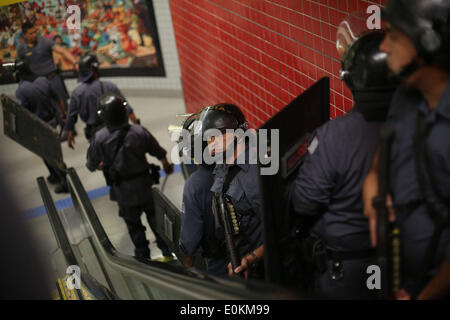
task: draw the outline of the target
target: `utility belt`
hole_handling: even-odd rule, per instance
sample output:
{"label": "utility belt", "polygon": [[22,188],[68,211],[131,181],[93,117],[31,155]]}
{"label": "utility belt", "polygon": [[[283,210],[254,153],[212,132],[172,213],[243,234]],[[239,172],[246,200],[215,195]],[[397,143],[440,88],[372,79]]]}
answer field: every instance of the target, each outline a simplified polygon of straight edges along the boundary
{"label": "utility belt", "polygon": [[159,180],[160,176],[159,171],[161,168],[158,166],[153,164],[149,164],[149,167],[143,171],[125,176],[122,176],[116,169],[112,168],[103,168],[103,171],[107,185],[114,185],[119,186],[123,182],[129,181],[146,176],[150,176],[155,184],[159,184]]}
{"label": "utility belt", "polygon": [[150,175],[149,171],[147,170],[133,174],[125,176],[125,177],[119,174],[117,170],[113,169],[109,169],[108,171],[104,170],[103,171],[107,185],[114,185],[119,186],[122,182],[127,181],[134,180],[134,179],[148,175]]}
{"label": "utility belt", "polygon": [[300,253],[304,261],[310,264],[310,270],[322,273],[328,270],[328,262],[332,260],[333,266],[331,272],[334,276],[338,272],[339,276],[336,275],[336,280],[343,277],[342,263],[343,261],[354,260],[360,260],[374,258],[376,257],[376,250],[372,249],[357,251],[336,251],[326,248],[322,240],[314,237],[307,237],[302,246],[302,252]]}
{"label": "utility belt", "polygon": [[59,75],[58,74],[56,71],[53,71],[47,74],[46,75],[45,77],[49,80],[51,80],[55,77]]}

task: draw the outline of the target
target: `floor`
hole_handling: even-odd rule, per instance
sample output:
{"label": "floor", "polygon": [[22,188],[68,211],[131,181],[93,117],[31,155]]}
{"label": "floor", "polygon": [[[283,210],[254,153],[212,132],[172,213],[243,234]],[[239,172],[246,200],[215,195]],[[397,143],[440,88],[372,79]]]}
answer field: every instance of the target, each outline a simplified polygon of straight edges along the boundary
{"label": "floor", "polygon": [[[21,209],[22,213],[27,220],[31,230],[41,244],[42,255],[47,255],[55,249],[57,245],[47,218],[35,179],[41,176],[47,177],[48,172],[40,158],[2,134],[0,138],[0,161],[7,169],[3,177],[8,183]],[[102,173],[98,171],[93,173],[87,170],[85,162],[88,143],[83,134],[84,123],[79,120],[76,126],[77,133],[75,150],[69,149],[66,142],[62,144],[64,160],[68,168],[75,168],[84,186],[87,191],[97,190],[97,196],[91,200],[113,245],[121,252],[132,255],[134,249],[124,223],[118,216],[118,209],[116,203],[110,201],[105,189],[105,182]],[[134,91],[129,96],[125,90],[124,94],[140,120],[142,125],[150,131],[167,151],[169,160],[171,151],[175,144],[171,141],[168,126],[176,121],[176,115],[185,113],[184,102],[180,94],[165,96],[166,92],[143,93]],[[184,180],[183,175],[179,172],[168,177],[163,193],[180,209]],[[68,194],[57,194],[53,192],[54,186],[49,185],[54,200],[59,204],[67,203]],[[161,255],[153,241],[150,248],[153,259]],[[147,229],[148,240],[155,240],[144,218],[143,222]],[[161,165],[158,160],[149,156],[148,161]],[[3,123],[3,115],[0,111],[0,123]]]}

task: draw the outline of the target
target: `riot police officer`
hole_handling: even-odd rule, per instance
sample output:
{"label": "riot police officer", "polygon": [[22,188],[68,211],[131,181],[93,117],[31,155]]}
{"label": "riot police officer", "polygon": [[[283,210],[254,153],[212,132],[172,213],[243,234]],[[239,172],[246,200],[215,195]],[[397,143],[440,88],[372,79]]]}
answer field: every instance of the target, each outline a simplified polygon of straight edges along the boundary
{"label": "riot police officer", "polygon": [[102,169],[107,183],[110,187],[110,199],[117,202],[119,207],[119,216],[125,220],[131,239],[135,246],[135,257],[150,259],[150,252],[145,234],[145,228],[142,224],[140,218],[143,211],[145,213],[149,224],[156,238],[156,242],[164,257],[168,259],[172,258],[171,252],[158,233],[155,227],[155,219],[152,194],[152,187],[153,181],[149,171],[149,166],[145,156],[147,152],[161,161],[165,172],[170,175],[173,171],[173,166],[166,160],[166,152],[148,130],[139,125],[128,125],[127,103],[124,98],[116,94],[106,94],[99,99],[99,112],[106,126],[99,130],[92,139],[87,154],[87,168],[91,171]]}
{"label": "riot police officer", "polygon": [[[60,115],[58,111],[57,95],[53,90],[49,81],[44,77],[38,76],[31,71],[28,64],[25,60],[16,60],[15,65],[14,78],[20,83],[16,92],[16,96],[22,106],[26,108],[52,127],[54,128],[57,126]],[[47,178],[48,183],[58,184],[55,190],[56,193],[67,193],[68,189],[66,183],[65,172],[61,170],[53,168],[45,159],[44,162],[50,173],[50,174]]]}
{"label": "riot police officer", "polygon": [[[400,228],[400,237],[402,244],[402,258],[404,273],[402,287],[396,298],[405,299],[411,298],[428,299],[444,298],[450,291],[450,237],[449,218],[450,210],[448,192],[450,185],[450,143],[449,138],[450,132],[450,1],[402,0],[389,0],[383,12],[383,17],[388,25],[388,32],[380,48],[388,55],[388,64],[391,71],[402,82],[393,99],[388,118],[389,124],[395,129],[395,138],[391,146],[391,156],[388,165],[390,176],[389,186],[392,200],[391,221],[395,220]],[[376,230],[377,215],[371,203],[378,190],[377,181],[378,167],[381,160],[377,154],[364,185],[365,214],[369,217],[373,245],[377,245]]]}
{"label": "riot police officer", "polygon": [[[259,170],[256,164],[252,164],[250,160],[255,154],[243,137],[236,133],[238,129],[245,133],[249,128],[248,124],[243,113],[236,105],[228,103],[221,103],[203,109],[200,113],[198,124],[194,129],[194,133],[200,133],[207,142],[208,153],[212,156],[212,161],[215,165],[213,172],[214,178],[211,190],[215,195],[219,194],[223,195],[228,205],[232,206],[232,211],[236,213],[236,218],[233,222],[238,231],[235,241],[236,248],[240,259],[244,259],[249,255],[254,255],[254,251],[263,245],[260,208],[261,203],[258,180]],[[253,266],[249,275],[258,278],[262,278],[262,263]],[[204,161],[208,163],[209,159]]]}
{"label": "riot police officer", "polygon": [[[82,84],[73,91],[70,101],[65,129],[67,133],[69,147],[74,149],[74,126],[77,121],[78,115],[87,124],[84,130],[86,139],[90,140],[94,136],[95,132],[103,127],[104,123],[101,117],[97,113],[97,103],[100,96],[107,93],[117,94],[123,96],[115,84],[108,81],[100,81],[99,76],[99,62],[95,54],[87,54],[82,57],[78,63],[79,78],[78,79]],[[130,106],[128,104],[129,112],[129,117],[132,122],[137,124],[138,122]]]}
{"label": "riot police officer", "polygon": [[[363,204],[361,194],[362,184],[376,150],[379,130],[386,117],[395,86],[388,78],[386,55],[379,50],[379,46],[385,35],[381,30],[360,35],[352,29],[352,25],[345,21],[340,26],[338,33],[338,49],[342,55],[340,77],[352,91],[354,100],[354,107],[348,114],[328,122],[320,127],[314,132],[309,145],[308,154],[292,186],[291,193],[292,206],[299,220],[310,226],[300,254],[313,264],[309,291],[312,297],[324,299],[372,299],[373,295],[366,286],[367,277],[365,269],[374,262],[375,251],[371,249],[368,224],[363,215]],[[356,41],[344,41],[349,33],[358,36]]]}
{"label": "riot police officer", "polygon": [[[211,203],[213,198],[213,194],[210,190],[212,186],[214,177],[212,172],[215,165],[209,165],[203,162],[202,159],[195,159],[194,142],[192,140],[202,138],[194,135],[193,129],[198,118],[198,114],[193,114],[183,124],[184,131],[179,142],[182,161],[188,165],[196,164],[197,168],[189,177],[186,181],[183,192],[183,197],[181,217],[181,225],[179,245],[182,252],[186,255],[183,262],[186,267],[192,267],[194,256],[203,256],[205,263],[207,272],[217,276],[226,276],[228,258],[223,243],[218,242],[214,232],[214,221]],[[200,147],[204,144],[199,144]]]}
{"label": "riot police officer", "polygon": [[25,22],[22,26],[22,35],[25,41],[18,46],[18,56],[28,62],[31,71],[37,75],[46,77],[48,79],[53,90],[56,93],[59,106],[64,111],[63,118],[64,118],[66,110],[65,102],[69,97],[62,78],[58,72],[54,62],[52,53],[55,52],[60,54],[71,63],[75,66],[76,60],[68,50],[56,44],[53,40],[46,38],[37,36],[37,29],[31,22]]}

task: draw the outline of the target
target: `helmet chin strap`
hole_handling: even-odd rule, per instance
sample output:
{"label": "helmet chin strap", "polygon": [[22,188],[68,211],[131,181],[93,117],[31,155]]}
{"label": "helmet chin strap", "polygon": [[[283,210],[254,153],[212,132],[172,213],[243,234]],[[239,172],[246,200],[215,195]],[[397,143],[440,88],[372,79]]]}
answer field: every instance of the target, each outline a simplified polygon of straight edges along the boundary
{"label": "helmet chin strap", "polygon": [[396,80],[398,80],[403,81],[407,79],[420,68],[423,66],[423,63],[420,63],[416,57],[415,59],[405,66],[397,73],[392,73],[392,77]]}

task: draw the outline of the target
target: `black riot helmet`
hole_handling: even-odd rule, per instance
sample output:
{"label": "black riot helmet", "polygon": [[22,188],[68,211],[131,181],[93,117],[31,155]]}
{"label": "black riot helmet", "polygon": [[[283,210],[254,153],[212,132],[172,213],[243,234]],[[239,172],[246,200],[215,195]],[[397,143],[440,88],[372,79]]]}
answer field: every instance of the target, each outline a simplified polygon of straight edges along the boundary
{"label": "black riot helmet", "polygon": [[100,97],[98,101],[98,113],[101,118],[107,126],[117,126],[123,124],[127,122],[127,107],[128,103],[124,98],[117,94],[107,93]]}
{"label": "black riot helmet", "polygon": [[353,92],[358,91],[379,90],[383,90],[395,87],[395,83],[389,73],[389,69],[387,63],[387,54],[379,49],[380,45],[385,36],[385,32],[381,30],[375,30],[362,35],[347,47],[341,61],[340,77]]}
{"label": "black riot helmet", "polygon": [[93,77],[94,72],[98,72],[99,66],[99,62],[97,57],[95,54],[89,53],[84,56],[79,60],[78,64],[79,70],[78,69],[79,75],[78,82],[86,82],[91,79],[92,75]]}
{"label": "black riot helmet", "polygon": [[[240,108],[233,104],[229,103],[221,103],[203,108],[194,118],[193,125],[190,129],[191,135],[191,149],[194,153],[191,157],[198,163],[202,163],[203,157],[202,151],[208,147],[208,141],[211,134],[215,134],[210,130],[219,130],[222,134],[226,132],[227,128],[232,130],[241,129],[245,132],[249,127],[248,123],[245,118],[245,117]],[[220,152],[225,156],[226,156],[226,152]],[[234,143],[228,146],[229,147],[233,147]]]}
{"label": "black riot helmet", "polygon": [[[217,129],[221,131],[225,131],[227,129],[240,129],[247,130],[249,127],[248,123],[245,118],[245,117],[240,108],[233,104],[229,103],[221,103],[211,106],[206,107],[199,113],[198,119],[200,123],[201,131],[203,133],[210,129]],[[199,128],[195,128],[195,134],[199,133]]]}
{"label": "black riot helmet", "polygon": [[[393,26],[399,29],[407,35],[414,45],[420,58],[427,64],[437,64],[445,67],[450,71],[450,1],[446,0],[388,0],[385,8],[382,12],[382,18]],[[415,70],[418,66],[414,68],[410,67]]]}

